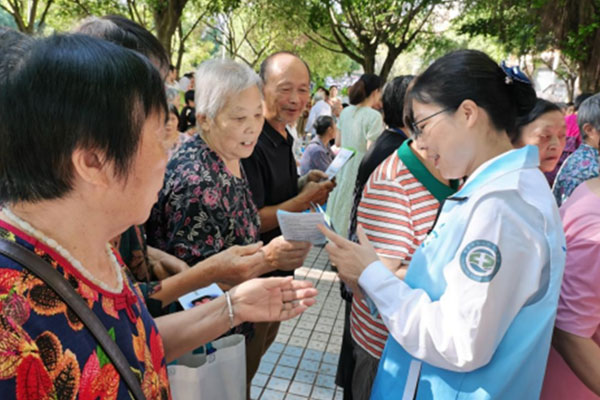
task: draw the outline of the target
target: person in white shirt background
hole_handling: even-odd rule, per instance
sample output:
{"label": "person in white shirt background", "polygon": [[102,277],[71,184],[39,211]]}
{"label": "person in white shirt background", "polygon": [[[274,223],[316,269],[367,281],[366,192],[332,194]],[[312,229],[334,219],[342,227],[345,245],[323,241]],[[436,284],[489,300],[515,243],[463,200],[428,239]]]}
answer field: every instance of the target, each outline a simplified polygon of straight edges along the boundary
{"label": "person in white shirt background", "polygon": [[528,113],[536,102],[535,91],[524,74],[517,68],[500,67],[484,53],[472,50],[459,50],[440,58],[415,80],[406,98],[407,120],[419,148],[423,149],[446,180],[468,177],[460,190],[445,201],[433,229],[414,255],[404,281],[394,275],[379,259],[361,227],[357,230],[361,244],[353,243],[320,226],[330,240],[327,249],[342,278],[358,296],[364,295],[377,309],[390,333],[381,359],[371,395],[371,399],[534,399],[539,397],[550,344],[565,259],[565,240],[557,208],[544,176],[539,168],[539,151],[534,145],[513,150],[508,134],[514,130],[516,117]]}
{"label": "person in white shirt background", "polygon": [[314,124],[316,120],[319,116],[332,116],[332,106],[328,103],[329,93],[326,89],[322,89],[322,91],[317,91],[313,97],[313,105],[311,109],[304,129],[306,133],[310,133],[314,135],[316,133],[315,129]]}

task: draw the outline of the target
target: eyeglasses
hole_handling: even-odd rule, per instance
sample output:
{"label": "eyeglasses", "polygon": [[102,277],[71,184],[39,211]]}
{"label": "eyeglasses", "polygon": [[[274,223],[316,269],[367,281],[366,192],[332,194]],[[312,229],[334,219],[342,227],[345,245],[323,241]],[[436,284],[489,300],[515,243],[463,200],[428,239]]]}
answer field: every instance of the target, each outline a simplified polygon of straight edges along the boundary
{"label": "eyeglasses", "polygon": [[416,138],[421,135],[423,134],[422,130],[417,126],[420,124],[425,121],[430,119],[442,113],[452,110],[452,108],[445,108],[430,115],[421,119],[421,120],[414,122],[409,122],[413,135]]}

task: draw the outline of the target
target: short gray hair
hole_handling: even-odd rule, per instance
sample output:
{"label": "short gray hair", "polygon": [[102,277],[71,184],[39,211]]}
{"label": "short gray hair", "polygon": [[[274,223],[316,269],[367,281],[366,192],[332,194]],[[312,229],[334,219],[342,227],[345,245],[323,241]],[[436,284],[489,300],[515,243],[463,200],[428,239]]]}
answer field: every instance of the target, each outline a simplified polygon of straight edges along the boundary
{"label": "short gray hair", "polygon": [[241,64],[229,59],[214,59],[203,62],[196,71],[195,78],[195,106],[196,114],[204,115],[213,120],[231,97],[253,86],[257,86],[262,96],[262,84],[258,75],[247,65]]}
{"label": "short gray hair", "polygon": [[596,130],[600,130],[600,92],[586,99],[580,106],[577,113],[577,121],[581,136],[584,141],[587,137],[583,128],[586,123],[592,125]]}

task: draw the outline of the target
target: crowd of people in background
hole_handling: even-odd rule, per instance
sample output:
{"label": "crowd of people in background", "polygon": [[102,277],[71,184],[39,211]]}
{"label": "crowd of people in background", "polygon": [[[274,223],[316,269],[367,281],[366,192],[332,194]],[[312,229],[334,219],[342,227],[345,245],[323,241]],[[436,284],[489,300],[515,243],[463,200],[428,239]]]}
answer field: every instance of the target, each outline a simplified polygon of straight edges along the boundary
{"label": "crowd of people in background", "polygon": [[[238,333],[245,335],[247,396],[261,359],[277,335],[280,321],[295,317],[314,304],[317,292],[308,281],[293,280],[294,270],[303,265],[312,244],[283,238],[276,211],[305,212],[324,205],[331,227],[317,226],[328,239],[327,252],[343,283],[341,295],[346,301],[344,335],[336,382],[344,388],[344,399],[534,399],[600,399],[600,223],[600,94],[580,94],[570,110],[537,96],[528,77],[516,67],[498,64],[482,51],[458,50],[438,59],[418,76],[397,76],[385,82],[375,74],[363,74],[343,95],[337,86],[314,88],[309,65],[294,53],[281,51],[268,55],[257,70],[228,59],[210,59],[180,78],[159,41],[148,31],[122,16],[88,17],[67,33],[36,39],[2,27],[0,36],[0,239],[35,253],[60,273],[113,335],[148,399],[170,399],[166,364],[223,335]],[[34,387],[39,398],[129,398],[130,387],[106,357],[92,335],[42,278],[32,274],[25,265],[2,252],[0,258],[0,334],[5,361],[0,386],[4,398],[20,398]],[[177,303],[180,295],[217,283],[226,294],[186,311]],[[354,154],[332,180],[324,173],[342,148]]]}

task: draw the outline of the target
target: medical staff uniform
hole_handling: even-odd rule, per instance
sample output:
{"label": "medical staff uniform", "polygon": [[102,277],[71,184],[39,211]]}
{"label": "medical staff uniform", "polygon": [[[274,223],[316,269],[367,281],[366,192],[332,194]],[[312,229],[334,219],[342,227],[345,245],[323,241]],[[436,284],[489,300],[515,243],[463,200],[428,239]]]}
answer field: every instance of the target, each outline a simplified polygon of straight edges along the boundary
{"label": "medical staff uniform", "polygon": [[373,263],[360,275],[359,284],[376,305],[390,333],[379,367],[371,399],[538,399],[541,389],[553,328],[565,259],[565,241],[559,214],[549,187],[539,167],[538,147],[528,146],[503,154],[481,165],[455,195],[445,201],[434,229],[415,253],[404,281],[398,279],[379,261]]}

